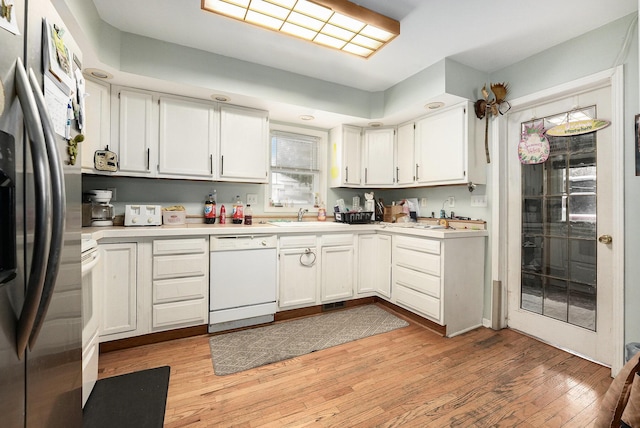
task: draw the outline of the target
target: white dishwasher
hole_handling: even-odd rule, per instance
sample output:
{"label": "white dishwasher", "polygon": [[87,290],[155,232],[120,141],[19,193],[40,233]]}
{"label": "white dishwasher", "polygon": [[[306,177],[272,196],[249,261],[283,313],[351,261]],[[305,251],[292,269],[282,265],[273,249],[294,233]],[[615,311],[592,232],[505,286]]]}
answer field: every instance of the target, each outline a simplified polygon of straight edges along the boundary
{"label": "white dishwasher", "polygon": [[272,322],[276,311],[277,275],[276,271],[277,263],[277,237],[273,235],[264,235],[244,236],[230,236],[210,237],[210,260],[209,333],[216,332],[259,324]]}

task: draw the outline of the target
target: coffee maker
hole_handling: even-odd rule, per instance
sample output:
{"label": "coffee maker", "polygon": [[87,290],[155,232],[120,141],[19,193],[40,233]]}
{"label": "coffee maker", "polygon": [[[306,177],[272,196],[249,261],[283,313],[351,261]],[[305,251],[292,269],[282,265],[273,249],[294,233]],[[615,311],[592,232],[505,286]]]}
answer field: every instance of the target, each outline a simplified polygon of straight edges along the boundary
{"label": "coffee maker", "polygon": [[115,216],[113,205],[109,203],[112,197],[112,191],[108,190],[90,190],[85,193],[85,201],[86,209],[83,205],[83,225],[92,226],[113,226],[113,220]]}

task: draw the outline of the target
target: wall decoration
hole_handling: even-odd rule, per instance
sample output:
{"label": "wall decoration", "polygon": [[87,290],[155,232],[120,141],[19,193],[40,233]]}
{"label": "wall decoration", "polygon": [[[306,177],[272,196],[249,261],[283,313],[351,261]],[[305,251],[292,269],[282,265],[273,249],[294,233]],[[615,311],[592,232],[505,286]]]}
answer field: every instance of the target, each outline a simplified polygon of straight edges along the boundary
{"label": "wall decoration", "polygon": [[567,122],[561,124],[553,127],[547,130],[545,134],[552,136],[568,136],[579,135],[597,131],[610,125],[609,121],[597,119],[586,119],[588,120],[583,120]]}
{"label": "wall decoration", "polygon": [[549,142],[545,134],[543,121],[539,121],[537,125],[535,124],[530,125],[523,124],[523,128],[518,146],[518,156],[522,164],[537,164],[545,162],[548,159],[550,151],[550,147]]}
{"label": "wall decoration", "polygon": [[474,105],[475,113],[479,120],[485,118],[485,150],[487,163],[490,163],[490,157],[488,143],[488,124],[489,114],[496,116],[505,114],[512,106],[505,100],[508,92],[508,83],[493,83],[489,85],[494,95],[493,99],[489,101],[489,94],[486,88],[486,84],[483,86],[482,91],[483,99],[478,99]]}

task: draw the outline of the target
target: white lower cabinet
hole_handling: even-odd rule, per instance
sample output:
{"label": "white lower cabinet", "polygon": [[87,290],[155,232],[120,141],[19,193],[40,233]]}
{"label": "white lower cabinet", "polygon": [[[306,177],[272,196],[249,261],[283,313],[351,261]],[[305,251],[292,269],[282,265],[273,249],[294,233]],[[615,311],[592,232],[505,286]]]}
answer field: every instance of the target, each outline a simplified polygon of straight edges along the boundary
{"label": "white lower cabinet", "polygon": [[[284,234],[278,238],[278,310],[296,309],[364,297],[378,296],[445,327],[447,336],[453,336],[482,325],[484,292],[485,236],[448,236],[442,239],[392,232],[367,231],[362,233]],[[99,244],[102,262],[97,272],[103,285],[100,342],[126,338],[166,330],[207,324],[209,296],[209,263],[208,236],[167,238],[107,239]]]}
{"label": "white lower cabinet", "polygon": [[303,236],[285,236],[280,238],[279,246],[278,261],[279,278],[278,283],[278,309],[289,309],[315,305],[318,301],[318,263],[316,235],[305,235]]}
{"label": "white lower cabinet", "polygon": [[482,325],[484,286],[484,255],[485,237],[474,237],[435,239],[396,235],[392,241],[392,302],[423,316],[439,325],[446,326],[446,336],[453,336]]}
{"label": "white lower cabinet", "polygon": [[322,236],[321,261],[321,299],[322,303],[351,299],[354,295],[355,276],[353,271],[356,269],[355,260],[354,235],[350,234],[334,234]]}
{"label": "white lower cabinet", "polygon": [[99,248],[101,252],[102,264],[102,315],[100,335],[100,341],[111,340],[111,335],[126,334],[135,335],[138,325],[137,305],[138,301],[137,286],[137,265],[138,259],[137,254],[138,244],[134,242],[101,244]]}
{"label": "white lower cabinet", "polygon": [[391,296],[391,236],[382,234],[372,233],[370,234],[362,234],[358,236],[358,242],[357,251],[358,255],[357,282],[357,292],[359,296],[379,294],[377,295],[388,300]]}
{"label": "white lower cabinet", "polygon": [[153,241],[153,270],[151,328],[155,331],[206,324],[208,319],[209,263],[207,238],[186,238],[182,239],[159,239]]}
{"label": "white lower cabinet", "polygon": [[164,239],[139,238],[132,242],[121,242],[114,238],[99,244],[102,260],[101,266],[102,284],[102,328],[100,332],[100,342],[122,339],[165,330],[207,324],[208,320],[209,266],[208,237]]}

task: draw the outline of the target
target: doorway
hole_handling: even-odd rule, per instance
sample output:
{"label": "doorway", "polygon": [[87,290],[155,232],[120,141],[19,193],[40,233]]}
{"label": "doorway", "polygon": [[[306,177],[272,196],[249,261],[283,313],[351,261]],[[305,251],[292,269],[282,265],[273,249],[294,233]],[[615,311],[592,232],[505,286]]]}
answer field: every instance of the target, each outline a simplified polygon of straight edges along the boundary
{"label": "doorway", "polygon": [[518,161],[517,150],[522,132],[529,127],[542,126],[546,129],[561,122],[587,118],[611,119],[612,115],[612,86],[608,78],[606,83],[553,98],[545,97],[544,101],[532,102],[509,115],[507,123],[508,146],[507,151],[507,219],[507,326],[555,346],[608,366],[614,365],[616,357],[614,331],[615,263],[617,246],[608,240],[617,240],[614,222],[616,183],[614,176],[614,130],[611,126],[592,133],[577,136],[549,138],[550,157],[541,164],[523,165]]}

